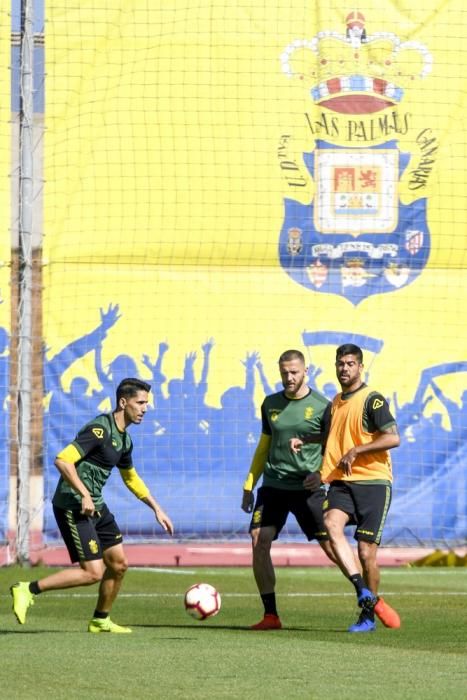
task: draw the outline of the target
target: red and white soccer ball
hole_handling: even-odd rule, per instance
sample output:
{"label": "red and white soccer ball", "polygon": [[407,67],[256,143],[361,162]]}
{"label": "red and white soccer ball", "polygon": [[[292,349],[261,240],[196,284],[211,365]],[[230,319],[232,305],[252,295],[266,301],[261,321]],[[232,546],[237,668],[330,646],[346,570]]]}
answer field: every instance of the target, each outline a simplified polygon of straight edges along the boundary
{"label": "red and white soccer ball", "polygon": [[186,591],[184,600],[185,608],[188,614],[197,620],[201,621],[214,616],[220,611],[221,605],[221,597],[218,591],[212,585],[205,583],[198,583],[193,585]]}

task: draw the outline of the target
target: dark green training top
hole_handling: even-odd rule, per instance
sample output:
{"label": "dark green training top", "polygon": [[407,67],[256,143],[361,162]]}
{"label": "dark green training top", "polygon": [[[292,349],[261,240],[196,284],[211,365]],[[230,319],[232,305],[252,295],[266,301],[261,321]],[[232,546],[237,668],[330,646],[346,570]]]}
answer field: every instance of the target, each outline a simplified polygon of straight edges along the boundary
{"label": "dark green training top", "polygon": [[[130,435],[125,431],[121,432],[116,425],[113,414],[101,414],[85,425],[78,433],[72,444],[79,452],[81,459],[75,465],[79,477],[89,491],[96,507],[102,506],[104,502],[102,490],[110,475],[112,468],[116,466],[121,469],[129,469],[132,465],[132,451],[133,447]],[[81,496],[60,476],[52,501],[55,506],[64,509],[72,509],[81,508]]]}
{"label": "dark green training top", "polygon": [[295,453],[290,449],[289,440],[293,437],[300,437],[311,433],[322,434],[325,440],[329,427],[330,411],[331,405],[327,398],[310,389],[307,395],[299,399],[288,399],[283,391],[266,397],[261,408],[263,433],[271,436],[271,443],[263,475],[263,485],[278,488],[293,490],[303,490],[303,481],[309,473],[319,471],[322,463],[322,444],[304,444],[299,453]]}

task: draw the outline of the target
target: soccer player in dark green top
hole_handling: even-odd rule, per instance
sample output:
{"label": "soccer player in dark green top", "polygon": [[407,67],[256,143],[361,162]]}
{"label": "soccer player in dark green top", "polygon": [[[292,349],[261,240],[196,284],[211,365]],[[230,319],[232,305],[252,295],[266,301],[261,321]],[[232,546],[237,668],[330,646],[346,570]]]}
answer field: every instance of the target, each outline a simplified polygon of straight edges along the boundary
{"label": "soccer player in dark green top", "polygon": [[110,618],[111,607],[118,593],[128,565],[122,542],[122,535],[113,515],[103,501],[102,490],[109,477],[113,467],[117,466],[126,485],[134,495],[145,503],[154,511],[155,517],[164,530],[170,534],[174,531],[172,522],[153,497],[144,482],[138,475],[132,463],[132,441],[126,429],[129,425],[141,423],[148,405],[149,384],[138,379],[128,378],[120,382],[116,392],[116,408],[112,413],[99,415],[83,427],[71,444],[59,453],[55,461],[60,477],[53,499],[54,514],[72,562],[79,562],[79,568],[72,567],[33,582],[20,582],[12,586],[13,610],[19,623],[24,625],[28,608],[32,605],[37,594],[50,590],[65,589],[100,582],[96,609],[88,627],[88,632],[130,633],[132,629],[115,624]]}
{"label": "soccer player in dark green top", "polygon": [[[324,524],[322,510],[325,492],[322,487],[319,473],[322,462],[323,445],[327,433],[330,416],[330,403],[325,397],[311,389],[307,383],[307,369],[303,354],[297,350],[288,350],[279,357],[279,368],[284,390],[266,397],[261,407],[262,421],[262,432],[244,485],[242,507],[245,512],[252,512],[250,527],[253,551],[253,570],[258,589],[264,605],[264,618],[251,628],[255,630],[280,629],[282,625],[277,613],[275,593],[275,574],[271,556],[271,546],[284,526],[289,513],[293,514],[308,540],[316,539],[331,561],[336,561],[329,543]],[[291,451],[289,443],[291,438],[307,434],[307,444],[298,454]],[[255,504],[253,492],[258,479],[263,474],[262,486],[258,490]]]}

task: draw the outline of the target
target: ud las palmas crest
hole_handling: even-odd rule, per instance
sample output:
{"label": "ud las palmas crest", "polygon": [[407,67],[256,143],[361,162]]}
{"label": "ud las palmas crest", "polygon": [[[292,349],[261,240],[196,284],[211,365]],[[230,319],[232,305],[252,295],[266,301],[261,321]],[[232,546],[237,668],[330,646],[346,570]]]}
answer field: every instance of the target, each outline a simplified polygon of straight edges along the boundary
{"label": "ud las palmas crest", "polygon": [[[397,136],[408,131],[409,114],[401,115],[398,110],[404,94],[404,85],[417,78],[423,78],[431,72],[432,58],[427,48],[419,42],[402,42],[394,33],[382,32],[367,36],[364,16],[359,12],[351,12],[346,19],[346,32],[322,31],[310,39],[297,39],[287,46],[281,56],[282,71],[289,77],[311,80],[310,94],[318,120],[306,115],[316,148],[294,160],[290,153],[289,134],[282,135],[279,151],[281,166],[288,182],[288,192],[295,191],[311,177],[314,182],[314,194],[309,204],[286,196],[284,221],[280,236],[279,253],[281,265],[295,281],[311,290],[342,295],[355,305],[370,295],[390,292],[407,285],[419,276],[426,265],[430,249],[430,237],[426,213],[426,196],[405,205],[398,196],[400,179],[409,163],[412,154],[399,151]],[[437,146],[430,129],[425,129],[415,140],[421,152],[421,160],[410,176],[415,194],[427,184],[422,180],[430,170]],[[358,129],[366,129],[363,139]],[[300,160],[305,174],[300,174]]]}

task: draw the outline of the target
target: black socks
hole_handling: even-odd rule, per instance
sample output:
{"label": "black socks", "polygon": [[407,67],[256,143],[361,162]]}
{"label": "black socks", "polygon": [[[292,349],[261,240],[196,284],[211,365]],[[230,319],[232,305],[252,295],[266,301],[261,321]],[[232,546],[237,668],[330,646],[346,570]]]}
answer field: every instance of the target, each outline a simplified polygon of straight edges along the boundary
{"label": "black socks", "polygon": [[277,615],[276,600],[275,593],[261,594],[261,598],[264,606],[265,614],[270,614]]}

